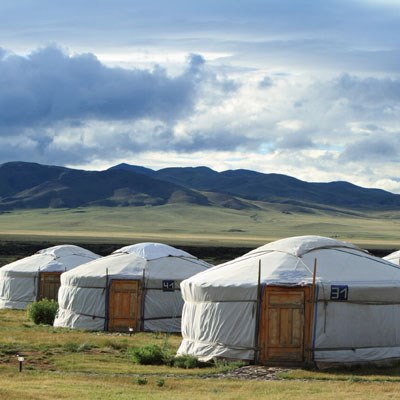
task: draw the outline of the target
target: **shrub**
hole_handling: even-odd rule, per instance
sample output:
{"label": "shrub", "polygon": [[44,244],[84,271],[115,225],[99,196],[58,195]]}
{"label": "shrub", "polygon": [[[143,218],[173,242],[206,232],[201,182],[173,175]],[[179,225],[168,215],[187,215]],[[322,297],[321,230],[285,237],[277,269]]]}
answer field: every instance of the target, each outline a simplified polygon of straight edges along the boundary
{"label": "shrub", "polygon": [[135,348],[130,351],[130,353],[134,362],[139,364],[146,365],[161,365],[165,363],[168,355],[162,348],[157,345],[149,345],[138,348]]}
{"label": "shrub", "polygon": [[63,350],[67,352],[72,352],[72,353],[89,351],[93,348],[97,346],[94,345],[89,343],[85,343],[79,344],[75,342],[66,342],[63,346]]}
{"label": "shrub", "polygon": [[89,351],[94,348],[98,346],[95,345],[90,343],[83,343],[80,345],[79,346],[77,350],[78,352],[82,352]]}
{"label": "shrub", "polygon": [[146,385],[147,383],[147,379],[144,377],[141,377],[137,378],[137,381],[138,385]]}
{"label": "shrub", "polygon": [[183,355],[175,357],[172,361],[172,364],[174,367],[190,369],[197,368],[203,368],[212,366],[213,364],[209,362],[203,362],[198,360],[195,356],[189,355]]}
{"label": "shrub", "polygon": [[0,344],[0,355],[4,355],[17,354],[19,353],[19,349],[13,344]]}
{"label": "shrub", "polygon": [[127,350],[128,346],[128,341],[126,340],[119,341],[115,341],[108,339],[106,339],[103,343],[104,347],[109,347],[114,350],[125,351]]}
{"label": "shrub", "polygon": [[156,385],[159,387],[163,387],[165,383],[165,380],[161,378],[156,381]]}
{"label": "shrub", "polygon": [[54,320],[57,312],[58,307],[58,303],[53,300],[44,299],[30,304],[27,310],[28,317],[36,324],[42,324],[53,325]]}
{"label": "shrub", "polygon": [[78,343],[72,342],[68,342],[63,345],[63,346],[64,351],[71,352],[78,352],[79,347]]}

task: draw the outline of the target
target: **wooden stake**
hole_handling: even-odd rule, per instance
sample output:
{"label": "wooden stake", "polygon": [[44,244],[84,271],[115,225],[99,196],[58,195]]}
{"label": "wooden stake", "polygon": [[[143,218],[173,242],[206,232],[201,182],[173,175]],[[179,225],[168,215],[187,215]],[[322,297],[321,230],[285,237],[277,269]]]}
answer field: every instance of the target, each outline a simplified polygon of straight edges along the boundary
{"label": "wooden stake", "polygon": [[315,257],[314,262],[313,278],[312,285],[312,294],[313,302],[314,304],[317,299],[316,298],[316,276],[317,264],[317,260]]}
{"label": "wooden stake", "polygon": [[143,268],[142,281],[141,293],[140,300],[140,330],[143,331],[144,331],[144,321],[145,301],[146,291],[145,272],[145,268]]}
{"label": "wooden stake", "polygon": [[105,296],[105,315],[104,330],[108,332],[109,318],[109,281],[108,268],[106,268],[106,276],[105,291],[106,289]]}
{"label": "wooden stake", "polygon": [[258,275],[257,297],[256,308],[256,319],[255,328],[254,343],[255,347],[254,354],[254,364],[258,364],[259,360],[259,331],[260,321],[261,299],[261,259],[259,260]]}
{"label": "wooden stake", "polygon": [[[312,344],[314,339],[313,337],[314,333],[312,330],[312,325],[311,325],[315,318],[316,318],[314,314],[315,313],[316,305],[317,301],[318,301],[316,293],[316,278],[317,264],[317,260],[315,257],[314,262],[313,280],[312,287],[312,303],[311,312],[309,315],[309,323],[310,325],[306,324],[309,326],[310,336],[310,344],[311,344],[308,358],[309,362],[314,360],[314,349]],[[314,318],[310,317],[313,315],[315,317]]]}

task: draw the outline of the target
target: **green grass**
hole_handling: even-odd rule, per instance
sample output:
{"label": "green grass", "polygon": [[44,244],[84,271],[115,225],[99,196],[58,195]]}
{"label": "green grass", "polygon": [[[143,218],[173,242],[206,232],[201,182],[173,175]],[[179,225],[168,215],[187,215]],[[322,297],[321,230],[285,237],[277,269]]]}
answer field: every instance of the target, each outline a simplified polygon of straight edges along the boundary
{"label": "green grass", "polygon": [[[306,369],[296,369],[280,374],[280,381],[257,382],[222,379],[205,379],[202,375],[216,373],[235,367],[220,363],[217,367],[184,369],[161,365],[154,366],[134,364],[129,353],[131,349],[149,345],[167,346],[170,352],[175,352],[181,340],[181,336],[152,333],[137,333],[132,336],[102,332],[89,332],[54,328],[50,326],[36,325],[28,320],[25,311],[0,310],[0,399],[108,399],[202,399],[245,399],[263,397],[270,399],[380,399],[397,398],[400,387],[400,365],[392,368],[346,369],[330,371],[317,371]],[[137,241],[164,241],[171,244],[193,244],[205,246],[233,246],[254,247],[281,237],[311,234],[333,237],[371,248],[397,248],[400,241],[400,212],[360,213],[351,216],[338,212],[318,212],[311,214],[284,211],[274,206],[257,210],[233,210],[218,208],[169,205],[160,207],[114,208],[93,208],[73,210],[29,210],[0,214],[0,239],[44,242],[105,243],[131,243]],[[19,374],[16,356],[19,352],[26,356],[23,372]],[[0,258],[0,265],[18,258],[13,254],[2,254]]]}
{"label": "green grass", "polygon": [[[132,363],[130,349],[150,345],[167,346],[170,352],[175,352],[181,340],[180,336],[155,333],[137,333],[132,336],[115,333],[77,331],[65,329],[55,329],[51,326],[35,325],[27,320],[26,311],[8,310],[0,310],[0,399],[16,400],[25,399],[121,399],[225,399],[246,399],[259,398],[296,400],[301,399],[380,399],[397,398],[400,387],[400,366],[389,368],[347,368],[324,371],[305,369],[295,369],[279,373],[279,381],[245,381],[234,379],[203,378],[209,375],[234,368],[238,364],[217,363],[217,366],[204,368],[184,369],[163,365],[143,365]],[[18,372],[17,353],[23,353],[25,360],[22,373]]]}
{"label": "green grass", "polygon": [[346,382],[290,382],[285,381],[271,382],[228,381],[172,378],[166,378],[162,387],[157,384],[159,377],[145,377],[147,384],[139,384],[138,378],[122,377],[87,376],[76,374],[68,374],[40,373],[28,371],[21,374],[9,372],[0,371],[1,375],[0,381],[5,383],[0,386],[0,398],[9,400],[34,399],[101,399],[113,400],[136,399],[140,400],[163,399],[191,400],[206,399],[245,399],[266,398],[274,400],[302,400],[306,399],[315,400],[336,400],[340,399],[367,400],[398,398],[398,384],[390,383],[385,384]]}
{"label": "green grass", "polygon": [[86,242],[130,243],[134,241],[166,241],[171,244],[190,244],[215,246],[222,245],[255,247],[275,239],[291,236],[314,234],[336,238],[358,244],[364,247],[397,247],[400,240],[400,212],[372,212],[350,215],[337,211],[314,211],[316,213],[282,212],[279,206],[273,205],[255,210],[235,210],[223,208],[180,205],[167,205],[156,207],[139,207],[60,209],[28,210],[0,214],[0,237],[4,240],[30,240],[34,239],[65,242],[69,240]]}

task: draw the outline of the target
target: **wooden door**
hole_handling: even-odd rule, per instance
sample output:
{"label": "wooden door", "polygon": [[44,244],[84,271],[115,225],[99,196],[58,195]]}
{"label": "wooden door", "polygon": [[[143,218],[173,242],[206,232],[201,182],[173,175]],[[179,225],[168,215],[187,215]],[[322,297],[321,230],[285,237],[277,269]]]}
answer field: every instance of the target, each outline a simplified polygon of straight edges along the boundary
{"label": "wooden door", "polygon": [[308,361],[310,347],[311,305],[309,301],[310,288],[293,288],[271,287],[267,286],[264,293],[260,329],[261,362],[280,362],[297,364]]}
{"label": "wooden door", "polygon": [[46,298],[49,300],[58,300],[58,291],[60,287],[60,278],[61,272],[40,272],[39,285],[39,293],[38,300]]}
{"label": "wooden door", "polygon": [[130,327],[135,331],[139,329],[140,311],[140,285],[138,280],[112,280],[109,292],[109,307],[108,330],[111,331],[128,331]]}

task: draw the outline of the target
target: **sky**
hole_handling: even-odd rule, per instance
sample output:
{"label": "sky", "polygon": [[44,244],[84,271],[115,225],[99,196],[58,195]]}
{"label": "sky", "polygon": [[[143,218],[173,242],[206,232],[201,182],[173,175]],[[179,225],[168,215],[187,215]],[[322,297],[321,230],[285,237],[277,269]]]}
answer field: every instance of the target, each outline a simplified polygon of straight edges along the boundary
{"label": "sky", "polygon": [[314,182],[348,181],[361,186],[379,188],[400,194],[400,0],[145,0],[1,0],[0,5],[0,164],[10,161],[25,161],[76,168],[102,170],[123,162],[153,168],[207,166],[216,170],[249,169],[266,173],[279,173]]}

